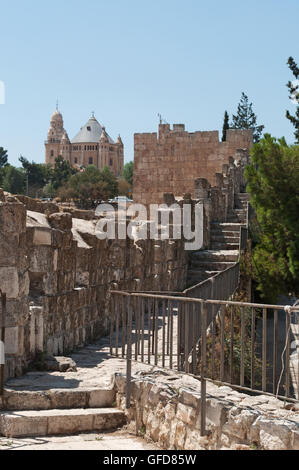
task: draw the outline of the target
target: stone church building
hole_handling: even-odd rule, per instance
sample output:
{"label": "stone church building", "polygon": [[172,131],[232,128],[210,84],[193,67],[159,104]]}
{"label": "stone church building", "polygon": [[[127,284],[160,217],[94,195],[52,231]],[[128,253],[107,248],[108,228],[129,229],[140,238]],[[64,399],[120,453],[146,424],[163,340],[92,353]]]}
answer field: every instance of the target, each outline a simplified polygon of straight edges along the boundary
{"label": "stone church building", "polygon": [[120,135],[115,143],[108,134],[103,126],[98,122],[93,113],[88,121],[80,130],[71,142],[64,127],[63,118],[57,107],[51,118],[47,139],[45,143],[45,162],[53,167],[58,156],[62,156],[65,160],[69,161],[72,166],[80,168],[90,165],[94,165],[101,170],[106,166],[117,176],[121,176],[124,164],[124,147]]}

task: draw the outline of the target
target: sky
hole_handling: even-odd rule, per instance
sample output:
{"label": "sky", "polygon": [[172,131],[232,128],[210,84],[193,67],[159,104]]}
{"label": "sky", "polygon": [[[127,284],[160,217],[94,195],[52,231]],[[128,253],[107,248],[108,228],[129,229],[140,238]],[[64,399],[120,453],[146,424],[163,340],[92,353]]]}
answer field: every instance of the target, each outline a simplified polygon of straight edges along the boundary
{"label": "sky", "polygon": [[57,98],[64,120],[64,126],[71,140],[88,119],[92,111],[114,140],[120,133],[125,146],[125,161],[131,161],[134,156],[134,132],[157,132],[159,112],[168,123],[184,123],[189,132],[200,130],[222,130],[224,110],[234,114],[243,91],[247,94],[258,117],[258,124],[264,124],[266,132],[278,137],[285,136],[289,144],[294,142],[293,128],[285,116],[286,108],[294,112],[295,106],[288,98],[287,81],[294,79],[286,64],[290,55],[299,63],[299,0],[225,0],[91,0],[87,2],[75,0],[52,1],[28,0],[0,0],[0,80],[5,84],[5,104],[0,104],[0,145],[7,149],[10,163],[17,165],[20,153],[33,162],[44,163],[44,144]]}

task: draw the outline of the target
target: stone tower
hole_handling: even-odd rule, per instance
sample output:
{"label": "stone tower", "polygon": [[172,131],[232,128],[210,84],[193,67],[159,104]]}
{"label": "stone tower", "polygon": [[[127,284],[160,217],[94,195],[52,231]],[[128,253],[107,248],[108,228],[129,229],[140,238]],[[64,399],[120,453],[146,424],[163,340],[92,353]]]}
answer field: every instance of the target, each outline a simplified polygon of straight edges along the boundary
{"label": "stone tower", "polygon": [[50,164],[54,167],[55,160],[61,153],[61,143],[63,138],[66,133],[63,126],[63,118],[57,106],[55,111],[52,115],[50,123],[50,127],[48,133],[47,141],[45,143],[46,150],[46,154],[45,161],[46,159],[46,164]]}

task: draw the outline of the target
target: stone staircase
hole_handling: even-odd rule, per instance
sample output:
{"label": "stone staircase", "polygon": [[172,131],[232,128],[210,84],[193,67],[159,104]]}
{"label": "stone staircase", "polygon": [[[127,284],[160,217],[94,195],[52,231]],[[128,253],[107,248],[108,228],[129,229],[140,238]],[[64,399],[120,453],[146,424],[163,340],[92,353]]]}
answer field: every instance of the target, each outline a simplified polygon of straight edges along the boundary
{"label": "stone staircase", "polygon": [[214,276],[220,272],[225,270],[234,265],[239,260],[240,236],[241,226],[246,224],[247,212],[247,204],[249,200],[249,195],[245,193],[241,193],[236,196],[235,204],[235,208],[228,216],[226,223],[215,222],[211,224],[211,241],[209,250],[197,251],[190,254],[187,283],[188,287],[194,285]]}
{"label": "stone staircase", "polygon": [[0,435],[8,438],[65,435],[69,435],[87,432],[99,432],[116,430],[125,424],[125,414],[113,406],[115,399],[115,391],[106,389],[88,390],[75,391],[66,389],[41,391],[16,391],[7,389],[5,393],[5,411],[0,412]]}

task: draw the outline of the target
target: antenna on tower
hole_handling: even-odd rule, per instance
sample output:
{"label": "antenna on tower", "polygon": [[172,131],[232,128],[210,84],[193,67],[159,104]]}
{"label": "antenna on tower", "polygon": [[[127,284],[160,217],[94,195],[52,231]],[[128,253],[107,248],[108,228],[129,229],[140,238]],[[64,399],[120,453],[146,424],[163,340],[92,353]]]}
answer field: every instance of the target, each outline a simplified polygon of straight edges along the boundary
{"label": "antenna on tower", "polygon": [[59,101],[57,97],[56,104],[56,109],[58,112]]}
{"label": "antenna on tower", "polygon": [[160,125],[163,124],[168,124],[168,122],[164,119],[163,119],[161,114],[159,112],[158,116]]}

